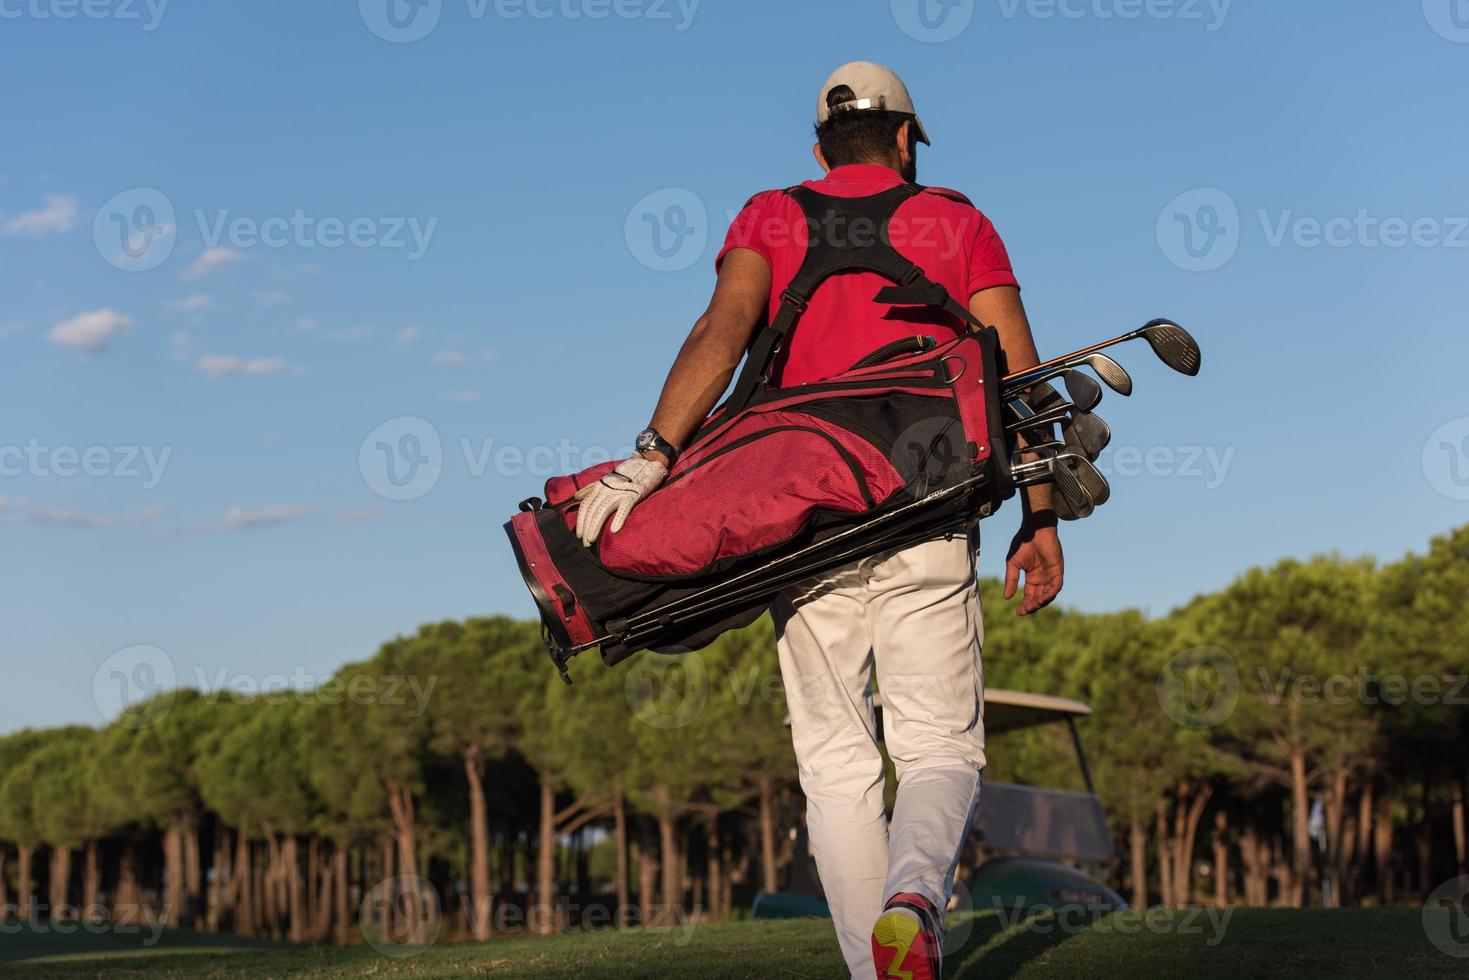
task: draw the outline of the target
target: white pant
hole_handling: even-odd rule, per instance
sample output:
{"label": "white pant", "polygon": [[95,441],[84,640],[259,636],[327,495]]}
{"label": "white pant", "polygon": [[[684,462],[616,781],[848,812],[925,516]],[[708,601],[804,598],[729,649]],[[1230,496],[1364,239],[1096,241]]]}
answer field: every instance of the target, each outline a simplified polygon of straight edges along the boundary
{"label": "white pant", "polygon": [[[807,800],[808,838],[852,977],[875,978],[870,943],[871,930],[887,899],[900,892],[920,893],[942,911],[948,903],[954,871],[971,823],[985,760],[981,711],[983,630],[973,547],[962,536],[885,553],[788,590],[773,607],[801,784]],[[891,827],[884,812],[884,774],[871,695],[874,660],[883,709],[883,737],[899,781]]]}

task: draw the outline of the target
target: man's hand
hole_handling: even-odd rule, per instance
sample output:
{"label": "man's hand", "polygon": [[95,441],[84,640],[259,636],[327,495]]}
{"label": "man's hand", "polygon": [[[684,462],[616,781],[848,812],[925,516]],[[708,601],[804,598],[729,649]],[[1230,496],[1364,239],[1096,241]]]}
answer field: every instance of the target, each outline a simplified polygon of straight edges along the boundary
{"label": "man's hand", "polygon": [[608,517],[612,516],[611,530],[614,534],[622,529],[630,512],[636,504],[662,484],[668,474],[668,466],[655,459],[633,457],[622,462],[602,480],[581,489],[575,497],[580,503],[575,531],[585,547],[589,547],[595,543]]}
{"label": "man's hand", "polygon": [[1022,571],[1024,575],[1023,599],[1016,613],[1020,616],[1027,616],[1050,604],[1061,591],[1064,577],[1064,557],[1053,517],[1049,520],[1028,517],[1012,542],[1007,558],[1004,598],[1008,600],[1015,595]]}

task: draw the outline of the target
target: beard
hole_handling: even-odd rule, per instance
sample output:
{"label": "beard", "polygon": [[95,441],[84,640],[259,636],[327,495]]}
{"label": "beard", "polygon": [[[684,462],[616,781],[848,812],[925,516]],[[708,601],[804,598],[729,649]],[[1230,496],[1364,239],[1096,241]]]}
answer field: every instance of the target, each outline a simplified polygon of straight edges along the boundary
{"label": "beard", "polygon": [[910,140],[910,150],[908,160],[900,166],[900,175],[905,182],[911,184],[917,184],[917,145],[916,140]]}

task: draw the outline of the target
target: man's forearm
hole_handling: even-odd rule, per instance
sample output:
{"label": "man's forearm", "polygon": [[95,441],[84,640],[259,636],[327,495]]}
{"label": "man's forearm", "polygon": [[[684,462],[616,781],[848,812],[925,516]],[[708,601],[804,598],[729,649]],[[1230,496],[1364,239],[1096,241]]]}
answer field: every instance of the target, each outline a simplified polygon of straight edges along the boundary
{"label": "man's forearm", "polygon": [[[1000,345],[1005,354],[1006,368],[1010,373],[1021,371],[1038,364],[1040,360],[1029,322],[1020,299],[1018,289],[1011,287],[999,287],[975,294],[970,303],[970,312],[981,322],[995,327],[999,335]],[[1037,484],[1024,489],[1021,498],[1026,519],[1052,511],[1052,487],[1048,484]],[[1025,443],[1022,438],[1017,440],[1022,447]]]}
{"label": "man's forearm", "polygon": [[665,382],[650,425],[672,445],[682,450],[703,422],[729,384],[766,310],[770,293],[771,274],[764,258],[750,249],[734,248],[724,257],[712,301],[686,339]]}
{"label": "man's forearm", "polygon": [[708,328],[707,317],[701,319],[683,345],[665,383],[650,425],[676,447],[682,448],[707,417],[721,394],[726,390],[743,355],[743,347],[732,350],[731,345]]}

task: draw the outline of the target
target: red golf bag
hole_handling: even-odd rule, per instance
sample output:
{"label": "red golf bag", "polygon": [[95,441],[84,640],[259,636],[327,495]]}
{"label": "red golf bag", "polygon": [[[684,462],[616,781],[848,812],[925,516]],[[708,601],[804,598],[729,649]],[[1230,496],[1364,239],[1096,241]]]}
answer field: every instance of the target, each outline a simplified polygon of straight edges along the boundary
{"label": "red golf bag", "polygon": [[[730,399],[710,417],[677,459],[664,484],[635,507],[621,532],[605,531],[590,550],[575,537],[577,491],[607,474],[615,462],[547,481],[544,499],[527,500],[506,527],[524,579],[539,607],[547,649],[564,676],[570,656],[599,643],[609,665],[645,648],[680,654],[706,645],[722,632],[754,622],[781,588],[886,549],[963,531],[1014,493],[999,406],[998,349],[994,331],[980,326],[948,293],[887,243],[886,223],[901,202],[921,190],[909,184],[870,198],[831,198],[802,187],[790,191],[809,216],[811,247],[772,324],[757,338]],[[814,290],[832,273],[861,270],[880,272],[896,284],[878,292],[878,303],[938,306],[971,325],[971,332],[941,345],[928,337],[912,337],[875,351],[838,377],[789,389],[767,388],[768,366]],[[860,250],[825,246],[855,218],[873,221],[883,234]]]}

